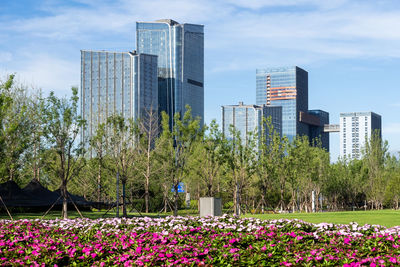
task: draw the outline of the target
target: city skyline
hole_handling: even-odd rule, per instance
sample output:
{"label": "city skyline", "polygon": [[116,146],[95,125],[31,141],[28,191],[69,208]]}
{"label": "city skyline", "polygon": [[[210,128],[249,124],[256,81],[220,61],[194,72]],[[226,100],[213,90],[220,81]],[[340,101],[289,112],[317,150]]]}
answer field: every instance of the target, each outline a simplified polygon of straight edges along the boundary
{"label": "city skyline", "polygon": [[[163,18],[170,18],[178,21],[205,25],[205,71],[204,80],[205,122],[209,123],[214,117],[221,125],[220,106],[233,104],[242,101],[249,104],[255,103],[255,69],[260,68],[297,65],[309,72],[309,109],[321,109],[330,113],[330,124],[338,124],[340,112],[372,111],[382,115],[382,137],[389,141],[390,151],[400,151],[400,120],[397,116],[400,112],[400,92],[397,81],[400,53],[397,48],[400,43],[400,3],[393,1],[381,1],[377,3],[366,3],[362,1],[308,1],[304,0],[278,1],[157,1],[150,3],[137,2],[127,1],[107,1],[100,3],[96,1],[83,0],[79,1],[44,1],[38,4],[34,1],[6,1],[0,9],[0,74],[17,73],[22,83],[42,88],[46,95],[51,89],[61,96],[70,94],[70,87],[79,85],[80,75],[80,49],[131,51],[136,47],[135,39],[136,21],[150,21]],[[339,155],[339,136],[331,135],[331,151],[333,160]]]}

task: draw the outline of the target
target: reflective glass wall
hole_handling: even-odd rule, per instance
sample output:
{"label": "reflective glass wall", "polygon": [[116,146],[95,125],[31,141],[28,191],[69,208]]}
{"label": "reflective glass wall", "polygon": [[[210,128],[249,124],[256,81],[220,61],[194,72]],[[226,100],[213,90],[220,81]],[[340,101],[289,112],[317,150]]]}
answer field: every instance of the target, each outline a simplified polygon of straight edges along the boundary
{"label": "reflective glass wall", "polygon": [[185,24],[180,24],[172,20],[162,20],[154,22],[137,22],[137,47],[138,53],[144,53],[158,55],[159,104],[159,109],[167,112],[172,119],[176,112],[183,114],[185,110],[185,105],[190,105],[192,109],[192,113],[194,117],[200,116],[203,124],[204,112],[204,38],[203,25]]}
{"label": "reflective glass wall", "polygon": [[86,130],[82,129],[81,134],[82,140],[88,141],[89,138],[95,134],[98,125],[105,122],[107,118],[113,114],[120,114],[126,118],[131,118],[136,119],[143,116],[148,109],[157,109],[158,105],[157,56],[127,52],[85,51],[81,51],[81,108],[82,116],[87,122]]}
{"label": "reflective glass wall", "polygon": [[296,66],[291,67],[256,69],[256,105],[281,106],[282,108],[282,135],[287,136],[291,141],[297,134],[302,135],[308,135],[308,125],[299,122],[298,116],[300,111],[308,112],[308,73],[304,70]]}

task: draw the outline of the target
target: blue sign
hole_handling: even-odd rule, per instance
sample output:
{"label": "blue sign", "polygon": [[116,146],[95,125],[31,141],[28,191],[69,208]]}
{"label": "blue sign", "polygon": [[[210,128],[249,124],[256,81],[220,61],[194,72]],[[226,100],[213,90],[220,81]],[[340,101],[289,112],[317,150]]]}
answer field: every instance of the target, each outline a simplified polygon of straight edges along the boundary
{"label": "blue sign", "polygon": [[[186,192],[184,190],[184,184],[183,182],[179,182],[178,187],[178,193],[182,193]],[[175,192],[174,187],[172,187],[171,190],[171,192]]]}

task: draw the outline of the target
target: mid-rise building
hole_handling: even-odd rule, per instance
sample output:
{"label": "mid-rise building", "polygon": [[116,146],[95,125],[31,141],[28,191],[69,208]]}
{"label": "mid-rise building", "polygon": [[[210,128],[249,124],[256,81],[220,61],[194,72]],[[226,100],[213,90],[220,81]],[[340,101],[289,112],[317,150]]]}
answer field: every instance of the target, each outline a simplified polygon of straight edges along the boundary
{"label": "mid-rise building", "polygon": [[296,66],[286,67],[259,69],[256,70],[256,105],[278,106],[282,106],[282,135],[286,136],[291,141],[298,135],[305,135],[309,137],[311,144],[314,144],[314,138],[320,138],[322,147],[329,151],[329,134],[323,132],[324,124],[329,123],[329,113],[321,110],[308,110],[308,72]]}
{"label": "mid-rise building", "polygon": [[126,118],[130,118],[137,119],[144,116],[151,108],[157,115],[158,111],[158,89],[157,66],[157,55],[139,54],[135,52],[114,52],[81,50],[81,111],[83,119],[85,119],[87,123],[86,129],[81,129],[81,135],[82,139],[87,141],[94,135],[99,124],[105,122],[108,117],[114,114],[119,114]]}
{"label": "mid-rise building", "polygon": [[370,139],[372,135],[376,130],[381,137],[381,116],[375,113],[371,112],[352,112],[348,113],[340,113],[340,156],[345,157],[349,159],[360,159],[362,153],[362,149],[364,148],[366,141]]}
{"label": "mid-rise building", "polygon": [[[232,138],[230,127],[233,126],[236,130],[240,132],[241,139],[243,143],[246,143],[249,138],[249,135],[253,133],[257,133],[258,137],[261,138],[262,132],[266,126],[263,122],[263,118],[270,118],[273,129],[277,133],[281,136],[282,134],[282,107],[278,106],[254,105],[244,105],[242,101],[237,105],[228,105],[222,106],[222,128],[224,135],[228,138]],[[268,136],[266,136],[267,140],[264,140],[264,142],[269,142]]]}
{"label": "mid-rise building", "polygon": [[192,113],[193,117],[201,116],[201,122],[203,125],[204,114],[204,26],[186,23],[182,24],[170,19],[164,19],[151,22],[137,22],[136,26],[137,50],[140,53],[152,54],[158,56],[158,89],[159,105],[160,111],[166,111],[171,119],[171,126],[173,123],[173,117],[175,113],[180,113],[181,117],[185,111],[185,106],[190,105],[192,109]]}

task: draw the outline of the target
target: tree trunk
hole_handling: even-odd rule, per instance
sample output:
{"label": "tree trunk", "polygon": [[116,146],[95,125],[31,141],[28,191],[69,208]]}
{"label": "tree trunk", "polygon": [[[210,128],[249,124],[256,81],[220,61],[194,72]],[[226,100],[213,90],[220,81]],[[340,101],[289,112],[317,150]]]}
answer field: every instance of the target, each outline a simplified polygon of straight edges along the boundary
{"label": "tree trunk", "polygon": [[126,185],[126,181],[124,178],[122,181],[122,198],[123,204],[122,202],[123,212],[123,217],[127,217],[126,201],[126,196],[125,191]]}
{"label": "tree trunk", "polygon": [[150,177],[146,176],[145,187],[145,213],[148,213],[149,211],[149,178]]}
{"label": "tree trunk", "polygon": [[61,191],[60,189],[62,196],[63,200],[62,211],[62,218],[64,219],[68,219],[67,208],[67,187],[64,179],[62,182]]}
{"label": "tree trunk", "polygon": [[240,216],[240,197],[239,184],[237,181],[235,186],[234,193],[234,215],[239,216]]}
{"label": "tree trunk", "polygon": [[174,216],[178,216],[178,199],[179,195],[178,194],[178,190],[179,182],[178,182],[174,184],[174,210],[173,214]]}
{"label": "tree trunk", "polygon": [[101,165],[99,162],[98,166],[98,170],[97,185],[97,200],[99,207],[98,205],[98,209],[100,209],[101,195]]}

